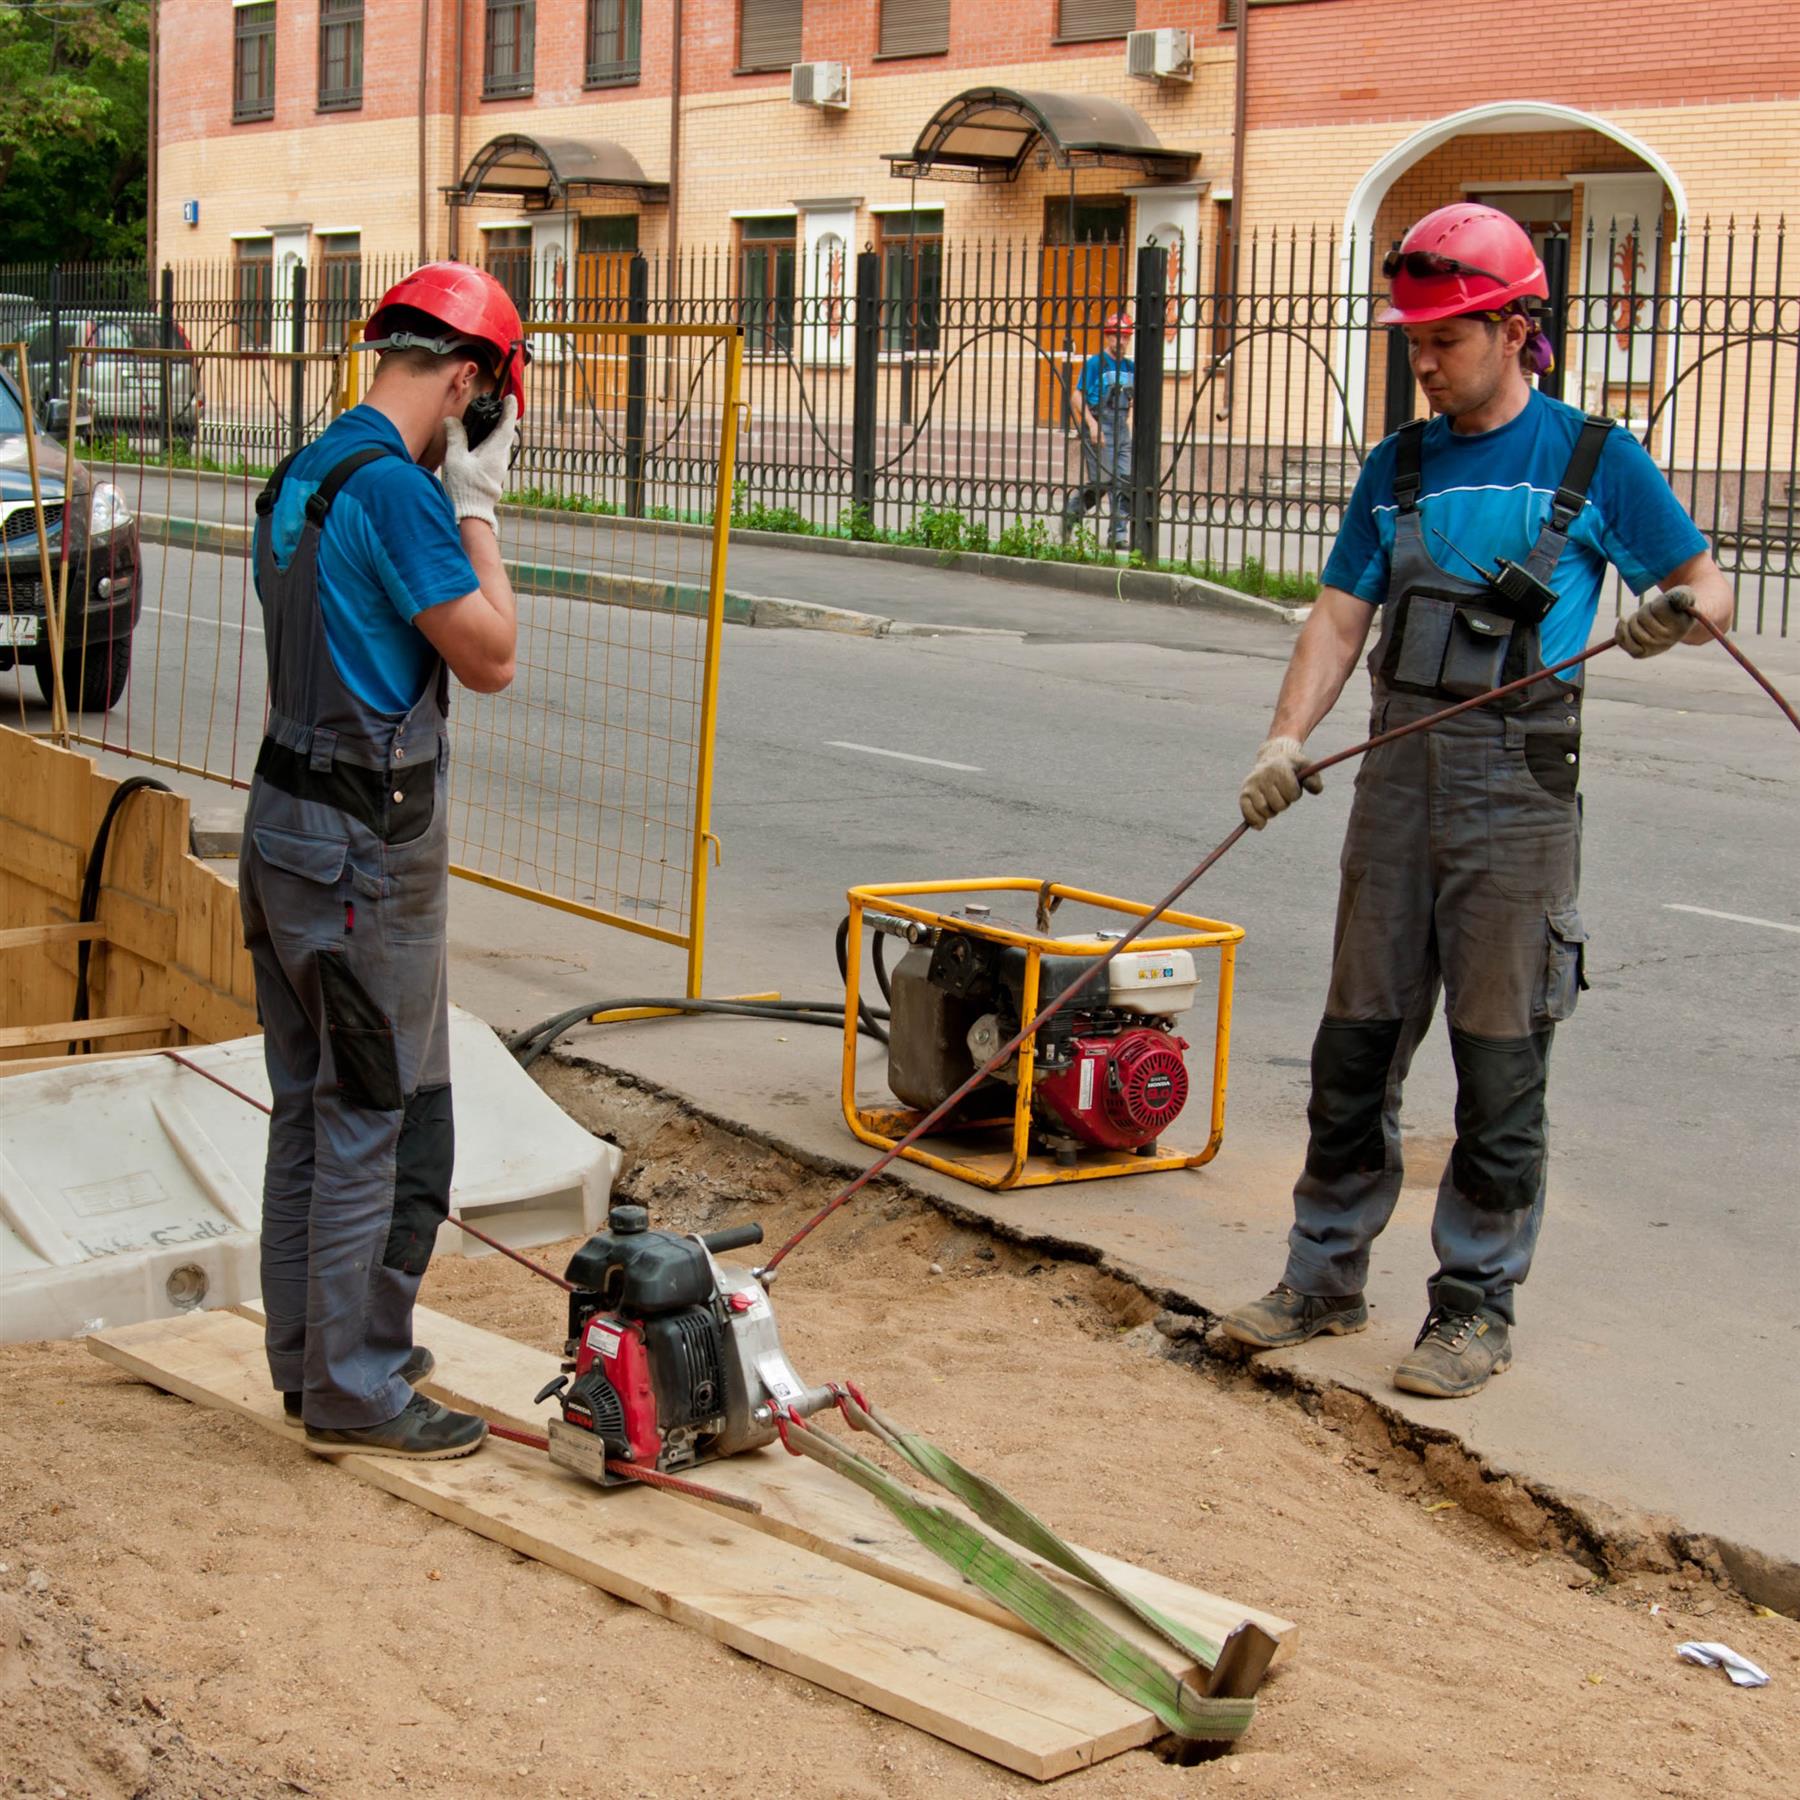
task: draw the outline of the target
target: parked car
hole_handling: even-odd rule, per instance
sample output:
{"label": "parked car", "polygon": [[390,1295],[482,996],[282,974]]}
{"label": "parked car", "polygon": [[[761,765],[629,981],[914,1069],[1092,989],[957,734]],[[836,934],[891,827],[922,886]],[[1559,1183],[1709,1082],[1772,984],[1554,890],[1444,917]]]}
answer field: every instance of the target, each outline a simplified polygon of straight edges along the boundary
{"label": "parked car", "polygon": [[[63,663],[65,693],[70,711],[104,711],[119,702],[129,678],[133,633],[141,610],[141,549],[138,523],[119,488],[92,473],[40,433],[36,445],[53,583],[60,584],[62,562],[68,561],[68,605]],[[0,367],[0,671],[29,662],[47,702],[54,691],[55,670],[50,653],[35,508],[32,499],[23,401],[13,371]]]}
{"label": "parked car", "polygon": [[[83,359],[78,415],[85,429],[163,436],[165,373],[167,381],[168,435],[190,449],[197,437],[205,403],[198,360],[188,356],[110,354]],[[70,350],[82,346],[109,351],[161,351],[163,324],[154,311],[63,311],[54,326],[59,398],[67,400]],[[44,411],[47,428],[60,432],[64,413],[50,404],[53,325],[50,319],[39,317],[26,344],[34,404]],[[174,325],[174,350],[192,350],[184,330]]]}

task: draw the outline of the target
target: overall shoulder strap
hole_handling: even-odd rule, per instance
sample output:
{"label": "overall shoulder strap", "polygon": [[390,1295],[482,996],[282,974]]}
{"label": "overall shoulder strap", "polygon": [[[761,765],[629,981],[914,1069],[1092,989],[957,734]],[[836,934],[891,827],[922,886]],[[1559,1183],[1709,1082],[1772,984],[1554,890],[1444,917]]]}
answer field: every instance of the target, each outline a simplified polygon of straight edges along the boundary
{"label": "overall shoulder strap", "polygon": [[1589,489],[1608,438],[1615,425],[1611,418],[1589,414],[1585,419],[1572,451],[1551,507],[1550,522],[1554,529],[1564,534],[1585,505]]}
{"label": "overall shoulder strap", "polygon": [[374,461],[402,454],[390,446],[378,445],[365,447],[347,456],[330,469],[315,492],[307,500],[305,514],[309,523],[321,529],[337,495],[356,472]]}
{"label": "overall shoulder strap", "polygon": [[263,489],[259,494],[255,503],[255,511],[258,517],[265,519],[271,515],[278,500],[279,494],[292,463],[300,453],[298,449],[291,452],[276,466]]}
{"label": "overall shoulder strap", "polygon": [[1396,435],[1396,461],[1394,479],[1394,496],[1400,513],[1409,513],[1416,510],[1422,483],[1422,449],[1427,420],[1414,419],[1401,426]]}

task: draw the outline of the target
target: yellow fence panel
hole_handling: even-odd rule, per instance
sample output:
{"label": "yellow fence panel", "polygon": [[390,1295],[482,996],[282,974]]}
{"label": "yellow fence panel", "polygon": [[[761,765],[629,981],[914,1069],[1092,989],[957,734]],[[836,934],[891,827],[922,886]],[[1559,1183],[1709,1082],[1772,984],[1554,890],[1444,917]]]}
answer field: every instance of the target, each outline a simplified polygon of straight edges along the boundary
{"label": "yellow fence panel", "polygon": [[[700,989],[717,702],[742,343],[736,328],[609,323],[532,327],[526,411],[499,538],[520,609],[516,679],[501,695],[454,692],[449,797],[453,869],[461,876],[685,950],[688,992]],[[59,671],[68,707],[67,740],[245,788],[253,774],[267,704],[264,653],[250,562],[255,499],[277,462],[360,396],[362,357],[342,351],[299,354],[81,347],[70,354],[71,440],[86,472],[88,532],[64,545],[51,584],[69,624]]]}

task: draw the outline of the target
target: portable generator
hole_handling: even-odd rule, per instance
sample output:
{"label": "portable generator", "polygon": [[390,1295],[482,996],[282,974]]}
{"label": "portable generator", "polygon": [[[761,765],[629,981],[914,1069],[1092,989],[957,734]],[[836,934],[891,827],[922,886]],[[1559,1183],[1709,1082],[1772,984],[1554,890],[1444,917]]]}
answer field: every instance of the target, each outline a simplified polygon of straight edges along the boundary
{"label": "portable generator", "polygon": [[[1106,964],[1071,1001],[997,1064],[906,1157],[985,1186],[1002,1188],[1192,1166],[1211,1160],[1222,1139],[1231,989],[1238,926],[1171,911],[1129,950],[1113,952],[1123,930],[1052,934],[1049,915],[1066,900],[1129,918],[1144,916],[1148,907],[1064,885],[1019,878],[850,889],[846,995],[843,1106],[849,1128],[864,1142],[890,1150],[921,1119],[948,1100],[1048,1005],[1102,961]],[[1190,1101],[1189,1040],[1178,1027],[1202,984],[1196,954],[1219,955],[1208,1141],[1198,1153],[1171,1148],[1162,1141]],[[864,928],[872,934],[872,967],[889,1007],[886,1082],[902,1108],[863,1108],[856,1099],[856,1042],[861,1012],[860,957]],[[915,903],[924,896],[989,894],[1037,899],[1034,925],[1003,918],[982,898],[945,912]],[[906,945],[890,972],[882,945],[896,937]]]}
{"label": "portable generator", "polygon": [[557,1399],[563,1416],[548,1423],[550,1457],[604,1486],[627,1479],[606,1468],[610,1459],[669,1474],[775,1441],[777,1402],[802,1418],[834,1402],[830,1388],[809,1389],[796,1376],[781,1346],[768,1293],[752,1271],[717,1261],[716,1254],[762,1242],[760,1224],[689,1236],[649,1229],[649,1215],[641,1205],[614,1205],[607,1232],[594,1236],[572,1257],[564,1276],[571,1285],[563,1373],[537,1393],[536,1403]]}

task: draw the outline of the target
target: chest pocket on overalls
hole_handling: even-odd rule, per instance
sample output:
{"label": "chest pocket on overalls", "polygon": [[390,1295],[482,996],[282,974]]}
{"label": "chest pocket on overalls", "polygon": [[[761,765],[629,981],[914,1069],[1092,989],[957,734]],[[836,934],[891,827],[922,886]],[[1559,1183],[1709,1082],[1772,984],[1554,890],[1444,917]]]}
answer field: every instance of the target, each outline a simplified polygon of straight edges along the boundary
{"label": "chest pocket on overalls", "polygon": [[1515,627],[1513,618],[1467,597],[1416,589],[1405,596],[1397,646],[1389,676],[1394,685],[1414,691],[1469,698],[1488,692],[1501,682]]}

